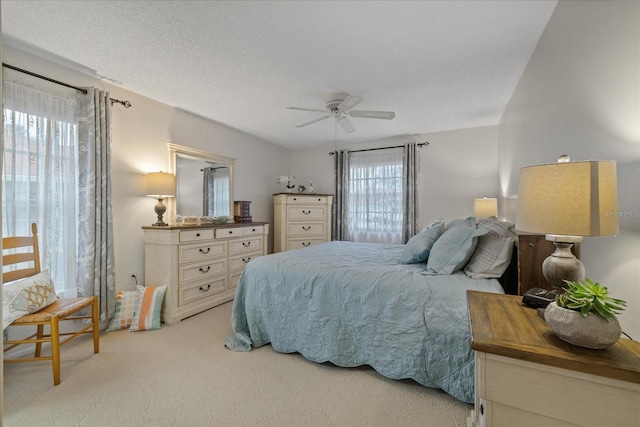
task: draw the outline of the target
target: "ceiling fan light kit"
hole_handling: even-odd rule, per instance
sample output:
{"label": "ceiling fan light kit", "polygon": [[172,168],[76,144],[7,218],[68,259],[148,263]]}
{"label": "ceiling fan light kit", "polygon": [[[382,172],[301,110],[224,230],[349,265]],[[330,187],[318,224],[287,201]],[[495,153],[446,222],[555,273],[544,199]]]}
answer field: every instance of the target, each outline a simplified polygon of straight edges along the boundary
{"label": "ceiling fan light kit", "polygon": [[337,121],[345,132],[350,133],[354,132],[355,129],[348,117],[379,119],[392,120],[395,116],[395,112],[385,111],[351,110],[364,99],[358,96],[352,96],[346,93],[332,93],[324,99],[325,105],[325,110],[315,109],[300,107],[287,107],[287,109],[325,113],[326,115],[301,124],[295,127],[304,127],[332,117]]}

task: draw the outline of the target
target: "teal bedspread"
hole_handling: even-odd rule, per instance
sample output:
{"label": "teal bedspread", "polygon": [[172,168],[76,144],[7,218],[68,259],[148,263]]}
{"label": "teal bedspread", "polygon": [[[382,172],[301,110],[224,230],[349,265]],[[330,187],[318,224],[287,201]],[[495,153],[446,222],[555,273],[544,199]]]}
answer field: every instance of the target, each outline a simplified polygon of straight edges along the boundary
{"label": "teal bedspread", "polygon": [[302,249],[255,258],[246,267],[239,282],[233,307],[232,324],[234,334],[224,342],[230,350],[245,351],[270,343],[274,350],[285,353],[298,352],[308,359],[317,362],[329,361],[336,365],[346,367],[369,365],[382,375],[395,379],[410,378],[425,386],[440,388],[461,401],[474,402],[474,367],[466,295],[468,289],[503,293],[501,285],[495,279],[471,279],[461,272],[446,276],[426,275],[426,264],[400,265],[399,259],[403,246],[346,242],[329,242]]}

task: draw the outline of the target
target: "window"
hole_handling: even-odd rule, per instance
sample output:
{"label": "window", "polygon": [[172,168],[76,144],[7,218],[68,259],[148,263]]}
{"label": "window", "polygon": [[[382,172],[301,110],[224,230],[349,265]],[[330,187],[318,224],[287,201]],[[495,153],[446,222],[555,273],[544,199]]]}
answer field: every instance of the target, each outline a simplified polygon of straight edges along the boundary
{"label": "window", "polygon": [[4,126],[2,210],[3,235],[30,235],[32,222],[38,225],[40,249],[41,269],[48,270],[60,295],[67,297],[75,295],[77,196],[78,192],[77,169],[78,126],[76,117],[77,103],[74,97],[53,95],[39,90],[5,82],[3,88],[4,107],[3,112]]}
{"label": "window", "polygon": [[347,196],[347,210],[348,240],[362,242],[402,244],[403,235],[403,198],[404,194],[403,185],[403,148],[398,148],[379,150],[355,152],[349,153],[349,168]]}

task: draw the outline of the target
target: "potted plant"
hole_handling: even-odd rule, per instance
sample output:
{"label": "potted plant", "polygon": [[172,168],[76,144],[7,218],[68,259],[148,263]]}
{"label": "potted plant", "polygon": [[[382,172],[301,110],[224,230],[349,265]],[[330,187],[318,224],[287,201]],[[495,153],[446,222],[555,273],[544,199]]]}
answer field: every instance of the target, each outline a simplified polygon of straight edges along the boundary
{"label": "potted plant", "polygon": [[563,340],[572,344],[593,349],[603,349],[609,347],[617,342],[622,332],[616,315],[624,311],[625,301],[608,296],[608,288],[592,281],[588,277],[584,280],[578,282],[566,281],[565,292],[557,296],[555,302],[550,303],[545,312],[545,320],[554,333]]}

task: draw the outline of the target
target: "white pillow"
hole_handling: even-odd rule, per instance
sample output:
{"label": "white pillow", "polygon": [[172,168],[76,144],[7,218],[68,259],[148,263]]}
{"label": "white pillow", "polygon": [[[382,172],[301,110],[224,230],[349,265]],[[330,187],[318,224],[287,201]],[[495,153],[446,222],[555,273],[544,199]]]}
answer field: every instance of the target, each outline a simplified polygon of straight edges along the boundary
{"label": "white pillow", "polygon": [[512,223],[504,221],[500,221],[495,217],[478,219],[478,227],[488,230],[488,233],[480,237],[476,249],[474,253],[465,267],[464,271],[470,278],[497,278],[501,277],[509,265],[511,261],[516,234]]}
{"label": "white pillow", "polygon": [[21,317],[35,312],[54,303],[57,299],[54,286],[48,272],[44,271],[33,276],[7,284],[3,286],[3,330],[7,328],[12,322]]}

